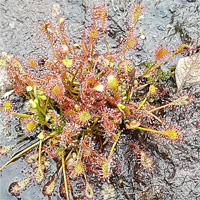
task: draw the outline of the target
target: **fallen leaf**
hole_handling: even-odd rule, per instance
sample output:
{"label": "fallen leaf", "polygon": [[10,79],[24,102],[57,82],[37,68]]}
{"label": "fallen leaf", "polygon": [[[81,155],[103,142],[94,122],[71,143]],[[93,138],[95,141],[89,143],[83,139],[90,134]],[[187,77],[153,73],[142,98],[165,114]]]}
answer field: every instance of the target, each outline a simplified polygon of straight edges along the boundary
{"label": "fallen leaf", "polygon": [[178,64],[175,71],[176,82],[178,90],[178,91],[193,84],[200,82],[200,53],[197,53],[197,54],[183,58],[181,58],[178,62]]}

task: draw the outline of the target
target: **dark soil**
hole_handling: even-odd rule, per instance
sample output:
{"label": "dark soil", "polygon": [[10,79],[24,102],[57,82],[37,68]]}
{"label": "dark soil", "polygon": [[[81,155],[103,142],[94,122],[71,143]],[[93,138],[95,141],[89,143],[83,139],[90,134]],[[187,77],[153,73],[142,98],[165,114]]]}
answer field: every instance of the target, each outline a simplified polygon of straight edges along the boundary
{"label": "dark soil", "polygon": [[[123,200],[128,199],[148,200],[152,199],[171,200],[195,200],[200,199],[200,157],[199,153],[200,145],[200,84],[190,87],[181,92],[189,92],[195,96],[193,104],[183,108],[173,108],[157,114],[163,115],[168,122],[175,123],[183,127],[183,131],[185,135],[183,142],[174,143],[163,141],[157,139],[153,140],[149,137],[150,133],[138,132],[124,133],[121,138],[115,150],[116,159],[120,160],[119,168],[122,170],[117,174],[113,174],[110,179],[106,181],[98,180],[92,177],[89,180],[95,192],[95,200],[110,199]],[[18,57],[25,63],[27,58],[32,57],[39,61],[40,58],[47,57],[51,57],[50,47],[41,33],[39,29],[40,25],[46,20],[50,18],[55,20],[64,15],[66,19],[67,28],[66,32],[73,37],[74,42],[78,43],[84,28],[91,24],[90,9],[91,5],[101,2],[106,4],[108,8],[108,18],[107,23],[109,27],[107,35],[110,50],[115,52],[119,40],[125,36],[127,26],[126,18],[128,9],[133,1],[126,0],[108,0],[102,1],[70,0],[21,0],[17,1],[11,0],[0,0],[0,52],[6,52],[14,55]],[[129,53],[126,57],[130,58],[138,65],[146,61],[151,61],[155,47],[159,44],[168,44],[172,49],[182,42],[189,44],[193,44],[200,45],[200,9],[198,0],[156,0],[152,1],[148,0],[143,0],[144,10],[143,9],[144,19],[141,19],[136,28],[135,34],[140,35],[139,29],[142,27],[146,40],[139,39],[137,49]],[[21,158],[12,163],[0,172],[0,199],[44,200],[49,198],[42,195],[42,187],[34,183],[24,191],[21,194],[18,198],[10,195],[8,191],[9,185],[13,182],[21,180],[29,174],[32,169],[24,164],[24,157]],[[15,143],[20,140],[18,137],[21,131],[18,119],[12,119],[8,120],[1,116],[0,121],[0,145],[7,145]],[[144,150],[149,154],[154,161],[154,169],[150,172],[140,168],[131,152],[128,142],[130,140],[135,140],[144,146]],[[1,156],[0,167],[19,151],[34,142],[25,140],[17,145],[16,149],[4,156]],[[81,199],[83,188],[85,188],[84,182],[79,179],[71,182],[72,184],[74,199]],[[19,111],[23,111],[23,99],[12,95],[11,97]],[[60,199],[58,182],[56,189],[51,199]],[[60,6],[59,10],[60,14],[53,13],[52,8],[56,3]],[[49,177],[57,167],[53,165],[46,170]],[[178,60],[174,60],[166,65],[176,64]],[[105,47],[99,45],[97,50],[100,51]],[[167,25],[169,24],[172,28],[171,32]],[[170,96],[173,97],[174,89]]]}

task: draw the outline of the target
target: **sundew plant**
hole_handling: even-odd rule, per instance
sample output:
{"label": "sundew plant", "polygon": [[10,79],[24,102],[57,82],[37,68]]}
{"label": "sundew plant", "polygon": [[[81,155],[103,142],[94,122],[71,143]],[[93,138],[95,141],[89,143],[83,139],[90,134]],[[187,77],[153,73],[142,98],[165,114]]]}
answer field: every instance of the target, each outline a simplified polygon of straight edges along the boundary
{"label": "sundew plant", "polygon": [[[85,183],[84,196],[88,199],[95,197],[88,177],[90,173],[98,178],[107,179],[113,172],[113,168],[121,161],[114,159],[114,150],[122,134],[133,134],[136,129],[144,132],[154,139],[155,137],[162,140],[175,142],[184,138],[180,128],[176,124],[171,125],[156,115],[158,110],[173,106],[183,106],[191,103],[191,98],[188,94],[175,98],[165,105],[159,105],[154,101],[156,97],[162,99],[164,95],[157,86],[158,79],[154,78],[149,82],[148,77],[156,77],[158,68],[176,55],[191,49],[186,43],[170,51],[168,47],[161,45],[156,48],[154,58],[145,70],[141,70],[130,60],[126,58],[126,53],[137,46],[138,37],[134,35],[136,25],[141,16],[142,8],[141,4],[136,4],[130,8],[127,22],[128,26],[126,36],[116,52],[110,52],[106,37],[107,29],[106,25],[107,11],[105,4],[91,8],[92,23],[90,27],[85,28],[79,42],[74,44],[66,34],[65,29],[64,18],[59,18],[56,25],[49,20],[43,24],[41,29],[52,47],[53,58],[44,60],[41,66],[33,58],[29,59],[25,68],[18,58],[10,56],[2,56],[0,60],[1,67],[6,69],[16,95],[25,95],[32,109],[27,113],[16,113],[8,99],[1,99],[1,111],[10,116],[14,116],[19,118],[23,130],[27,137],[37,137],[37,142],[19,152],[0,168],[1,172],[8,164],[25,154],[26,162],[33,167],[32,173],[25,179],[11,184],[8,191],[13,195],[18,197],[32,179],[39,184],[43,182],[43,194],[49,196],[53,193],[57,180],[61,178],[60,193],[65,199],[72,199],[72,188],[70,184],[71,180],[81,177]],[[130,141],[129,143],[136,160],[148,174],[153,167],[153,160],[136,141]],[[48,158],[57,163],[57,170],[50,180],[45,180],[46,164]],[[95,48],[101,38],[104,42],[105,53],[96,53]],[[0,150],[2,155],[14,147],[13,146],[2,146]],[[36,127],[40,128],[40,133],[36,134]]]}

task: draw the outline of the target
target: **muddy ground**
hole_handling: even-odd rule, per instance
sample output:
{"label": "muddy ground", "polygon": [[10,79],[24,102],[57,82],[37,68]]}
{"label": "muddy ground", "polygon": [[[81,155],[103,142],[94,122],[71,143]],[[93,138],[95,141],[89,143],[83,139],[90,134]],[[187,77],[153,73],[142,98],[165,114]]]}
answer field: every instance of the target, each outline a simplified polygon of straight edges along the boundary
{"label": "muddy ground", "polygon": [[[200,130],[198,126],[200,122],[200,84],[197,84],[180,92],[188,92],[192,93],[194,97],[194,103],[184,108],[172,108],[160,113],[170,122],[176,123],[183,127],[184,137],[184,141],[179,143],[163,142],[151,139],[147,133],[138,133],[123,134],[116,148],[115,153],[120,162],[121,171],[117,174],[113,174],[110,179],[105,182],[101,180],[97,181],[91,177],[90,182],[93,186],[95,193],[95,200],[110,199],[122,200],[126,199],[151,200],[149,199],[172,200],[195,200],[200,199],[200,157],[199,153],[200,141]],[[126,22],[127,11],[131,4],[138,1],[118,0],[93,1],[79,0],[21,0],[17,1],[11,0],[0,0],[0,52],[6,52],[14,55],[18,57],[25,63],[27,58],[32,57],[38,60],[42,57],[52,57],[49,45],[39,30],[41,24],[49,18],[54,19],[63,15],[66,17],[67,29],[68,34],[73,37],[74,42],[79,42],[83,28],[89,26],[91,21],[89,8],[94,4],[105,3],[108,9],[108,20],[107,22],[108,28],[107,36],[110,50],[115,52],[117,48],[117,40],[124,37],[127,29]],[[141,27],[145,36],[144,40],[139,37],[138,47],[126,56],[130,58],[138,65],[146,61],[151,61],[155,47],[159,44],[168,44],[170,48],[176,47],[182,42],[192,45],[200,46],[200,6],[198,0],[143,0],[142,4],[144,7],[143,12],[144,18],[140,20],[136,28],[136,35],[140,35]],[[8,192],[9,185],[15,181],[21,180],[31,169],[25,165],[22,157],[8,166],[0,173],[0,196],[2,200],[6,199],[37,200],[49,198],[43,196],[41,187],[36,184],[28,188],[18,197],[11,196]],[[138,134],[145,143],[145,149],[154,161],[154,169],[150,173],[140,169],[131,152],[128,141],[132,139],[138,138]],[[17,119],[10,121],[1,116],[0,131],[0,145],[12,144],[19,140],[20,125]],[[81,199],[81,192],[85,186],[83,181],[78,180],[72,182],[74,199]],[[12,152],[0,158],[0,165],[2,165],[11,157],[22,148],[22,149],[28,144],[25,140],[16,147]],[[19,111],[23,111],[24,107],[24,99],[11,95],[11,99],[15,102]],[[57,191],[51,199],[62,199]],[[48,167],[49,176],[52,173],[56,166]],[[172,65],[177,63],[178,58],[167,64]],[[172,88],[171,98],[176,91],[176,88]],[[103,46],[99,45],[98,50],[102,50]],[[57,184],[56,190],[59,189]]]}

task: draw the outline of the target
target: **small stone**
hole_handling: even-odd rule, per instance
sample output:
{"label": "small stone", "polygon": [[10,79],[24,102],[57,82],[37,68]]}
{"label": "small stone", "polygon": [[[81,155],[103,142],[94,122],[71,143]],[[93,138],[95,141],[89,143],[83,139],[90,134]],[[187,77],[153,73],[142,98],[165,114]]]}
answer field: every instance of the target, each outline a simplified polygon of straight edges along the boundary
{"label": "small stone", "polygon": [[13,30],[15,27],[15,22],[13,21],[12,20],[9,24],[9,25]]}
{"label": "small stone", "polygon": [[146,39],[145,35],[140,35],[140,37],[143,41],[144,40]]}
{"label": "small stone", "polygon": [[2,54],[1,54],[3,58],[6,58],[8,54],[6,52],[2,52]]}
{"label": "small stone", "polygon": [[156,28],[161,31],[165,31],[166,30],[164,26],[162,25],[160,25]]}
{"label": "small stone", "polygon": [[171,5],[169,9],[170,12],[172,13],[176,12],[176,8],[177,9],[175,5]]}
{"label": "small stone", "polygon": [[192,132],[195,133],[198,131],[196,129],[192,129]]}

